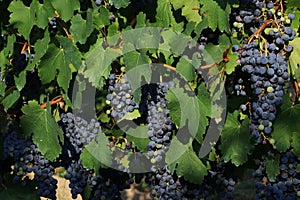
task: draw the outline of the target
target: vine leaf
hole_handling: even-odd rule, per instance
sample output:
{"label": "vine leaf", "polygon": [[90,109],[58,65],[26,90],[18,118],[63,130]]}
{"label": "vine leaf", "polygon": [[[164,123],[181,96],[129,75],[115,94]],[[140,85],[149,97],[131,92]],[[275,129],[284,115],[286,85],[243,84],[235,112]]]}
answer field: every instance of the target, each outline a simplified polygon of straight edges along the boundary
{"label": "vine leaf", "polygon": [[300,2],[297,0],[288,0],[287,3],[287,7],[290,8],[294,7],[295,8],[299,8],[300,6]]}
{"label": "vine leaf", "polygon": [[[207,174],[207,169],[210,167],[205,166],[203,163],[196,154],[191,147],[188,147],[184,145],[175,138],[173,138],[170,147],[166,154],[166,162],[170,165],[170,169],[173,173],[175,169],[176,164],[177,165],[176,172],[179,177],[184,175],[184,178],[192,183],[199,184],[204,180],[204,178]],[[178,159],[177,158],[175,162],[172,160],[174,159],[174,155],[180,155]],[[188,144],[191,145],[191,143]]]}
{"label": "vine leaf", "polygon": [[72,35],[75,41],[77,41],[82,44],[84,44],[91,33],[93,29],[92,28],[92,14],[90,10],[89,10],[85,13],[87,14],[86,19],[86,20],[83,19],[80,14],[76,14],[76,15],[72,17],[71,22],[70,32]]}
{"label": "vine leaf", "polygon": [[130,4],[130,0],[109,0],[109,4],[113,5],[118,9],[123,8],[121,7],[125,8]]}
{"label": "vine leaf", "polygon": [[270,182],[274,182],[279,171],[280,157],[280,155],[268,154],[270,155],[267,155],[265,163],[266,165],[266,171],[268,178]]}
{"label": "vine leaf", "polygon": [[179,129],[184,128],[189,128],[185,132],[190,134],[190,136],[195,136],[199,128],[200,119],[199,106],[198,99],[194,96],[190,96],[185,93],[183,89],[184,88],[171,88],[167,93],[166,98],[169,102],[167,107],[170,111],[170,115],[173,121]]}
{"label": "vine leaf", "polygon": [[157,1],[156,16],[155,16],[157,24],[157,26],[162,27],[168,27],[172,26],[175,30],[180,31],[181,31],[182,27],[182,25],[177,23],[173,15],[172,8],[171,4],[169,0],[159,0],[161,1]]}
{"label": "vine leaf", "polygon": [[[104,49],[102,45],[104,40],[100,39],[96,44],[95,48],[90,51],[89,52],[86,57],[86,63],[87,69],[83,72],[85,77],[88,78],[94,87],[101,87],[103,83],[103,77],[107,78],[111,70],[111,65],[112,61],[116,59],[117,57],[121,55],[117,50],[110,48],[108,48]],[[101,83],[102,80],[102,84]]]}
{"label": "vine leaf", "polygon": [[99,13],[98,10],[93,12],[93,16],[92,14],[93,19],[94,20],[92,20],[95,25],[99,26],[99,28],[101,28],[110,24],[110,18],[109,20],[110,13],[108,9],[101,5],[99,9]]}
{"label": "vine leaf", "polygon": [[20,97],[20,92],[18,90],[14,90],[6,96],[2,101],[1,104],[3,104],[4,108],[5,112],[6,111],[14,105]]}
{"label": "vine leaf", "polygon": [[47,106],[47,109],[43,109],[39,107],[39,104],[35,101],[29,101],[28,105],[24,105],[22,108],[23,115],[21,117],[21,127],[25,134],[29,136],[33,133],[33,138],[32,136],[33,141],[38,147],[42,154],[48,159],[52,161],[57,158],[60,153],[61,153],[61,149],[60,142],[63,142],[64,138],[63,137],[63,132],[54,119],[51,113],[50,106]]}
{"label": "vine leaf", "polygon": [[72,68],[71,66],[75,67],[75,69],[79,69],[81,65],[81,56],[77,48],[72,43],[71,39],[62,37],[57,37],[58,41],[59,41],[61,45],[60,49],[53,44],[50,44],[45,55],[43,56],[39,65],[39,72],[41,80],[43,84],[48,83],[54,80],[55,76],[56,76],[57,70],[59,71],[57,79],[59,86],[63,88],[66,91],[68,91],[70,81],[72,77],[71,72]]}
{"label": "vine leaf", "polygon": [[100,167],[109,166],[111,165],[112,161],[112,157],[110,148],[108,146],[108,141],[106,137],[103,132],[99,131],[97,137],[98,137],[97,141],[99,142],[93,141],[86,145],[81,156],[84,166],[88,168],[89,169],[95,169],[96,172],[98,172]]}
{"label": "vine leaf", "polygon": [[225,52],[228,47],[229,43],[230,45],[230,41],[229,37],[224,34],[219,37],[219,44],[217,45],[215,45],[211,43],[205,46],[204,57],[206,60],[206,61],[210,63],[212,61],[209,59],[213,59],[216,62],[223,60],[223,52]]}
{"label": "vine leaf", "polygon": [[176,66],[176,71],[183,76],[186,80],[186,81],[190,81],[194,80],[195,74],[195,67],[192,65],[187,57],[187,56],[183,55],[185,56],[182,56]]}
{"label": "vine leaf", "polygon": [[80,4],[78,0],[52,0],[51,2],[53,7],[59,14],[61,19],[65,20],[63,21],[67,21],[69,20],[73,17],[74,13],[75,10],[79,10],[80,8]]}
{"label": "vine leaf", "polygon": [[238,54],[235,53],[230,50],[227,56],[228,56],[229,60],[226,64],[226,73],[230,75],[230,74],[234,72],[235,68],[237,65],[236,61],[238,60]]}
{"label": "vine leaf", "polygon": [[224,156],[223,158],[225,162],[227,162],[231,160],[231,162],[237,166],[241,165],[247,161],[248,155],[253,149],[253,145],[251,143],[251,135],[249,131],[249,118],[246,118],[240,123],[238,119],[239,114],[238,110],[233,113],[228,113],[224,127],[224,128],[221,135],[221,140],[220,149],[222,153]]}
{"label": "vine leaf", "polygon": [[23,35],[26,40],[29,40],[29,36],[32,28],[35,22],[34,10],[32,7],[28,7],[24,5],[22,1],[12,1],[7,9],[11,12],[9,22],[15,26],[17,29],[18,27],[18,32],[22,35]]}
{"label": "vine leaf", "polygon": [[26,70],[33,70],[35,66],[45,54],[47,51],[50,40],[50,37],[49,32],[45,32],[43,38],[36,41],[35,45],[34,43],[35,55],[32,61],[33,62],[29,62],[27,68],[26,66]]}
{"label": "vine leaf", "polygon": [[55,9],[53,7],[51,3],[51,1],[43,1],[43,4],[40,4],[38,0],[34,0],[33,2],[32,0],[32,5],[34,6],[36,14],[36,25],[41,28],[44,29],[47,25],[48,27],[49,19],[53,17],[54,17],[55,13]]}
{"label": "vine leaf", "polygon": [[[300,124],[290,119],[299,119],[300,115],[300,105],[298,104],[296,105],[285,108],[283,104],[282,108],[282,112],[278,113],[276,121],[277,122],[273,124],[274,130],[272,134],[272,137],[275,141],[275,145],[278,150],[284,152],[291,146],[293,147],[294,153],[298,156],[300,156],[300,149],[299,136]],[[286,104],[290,103],[287,98],[286,100],[284,104]]]}
{"label": "vine leaf", "polygon": [[300,38],[295,38],[294,40],[289,43],[292,45],[293,45],[294,49],[290,56],[289,60],[291,64],[292,70],[292,71],[298,80],[300,80],[299,78],[300,78],[299,68],[300,60],[300,56],[298,52],[300,51]]}
{"label": "vine leaf", "polygon": [[181,0],[173,0],[172,3],[173,6],[175,10],[182,8],[182,15],[186,17],[187,21],[192,22],[192,21],[198,23],[201,21],[201,17],[198,11],[193,9],[194,8],[200,8],[200,4],[198,0],[183,1]]}
{"label": "vine leaf", "polygon": [[230,33],[229,16],[231,10],[230,6],[228,2],[223,0],[212,0],[214,1],[208,0],[202,0],[201,3],[203,5],[201,8],[201,14],[203,15],[203,19],[196,28],[196,32],[199,33],[204,29],[208,27],[212,29],[214,31],[218,28],[220,31]]}

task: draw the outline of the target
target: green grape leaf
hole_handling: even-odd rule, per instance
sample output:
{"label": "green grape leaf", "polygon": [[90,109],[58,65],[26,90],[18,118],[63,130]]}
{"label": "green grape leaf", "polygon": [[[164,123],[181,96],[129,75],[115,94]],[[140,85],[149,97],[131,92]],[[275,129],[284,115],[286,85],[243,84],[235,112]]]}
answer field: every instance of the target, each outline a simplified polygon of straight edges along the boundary
{"label": "green grape leaf", "polygon": [[16,175],[8,175],[3,178],[7,181],[5,181],[5,187],[0,187],[0,195],[1,199],[10,200],[40,200],[40,198],[37,192],[32,192],[36,190],[36,185],[33,181],[29,181],[26,185],[27,186],[22,186],[22,185],[13,181],[13,177]]}
{"label": "green grape leaf", "polygon": [[132,128],[126,129],[123,130],[126,130],[126,136],[127,140],[133,142],[135,146],[137,146],[139,150],[140,150],[143,152],[147,152],[147,147],[150,141],[150,140],[147,133],[148,131],[148,126],[146,125],[143,125]]}
{"label": "green grape leaf", "polygon": [[125,8],[130,4],[130,0],[109,0],[109,3],[118,9],[123,8],[121,7]]}
{"label": "green grape leaf", "polygon": [[287,0],[287,7],[290,8],[294,8],[292,7],[296,8],[300,8],[300,2],[297,0]]}
{"label": "green grape leaf", "polygon": [[212,108],[211,101],[209,93],[204,84],[201,84],[198,88],[198,92],[197,96],[198,100],[200,113],[199,128],[196,136],[195,139],[201,144],[203,140],[203,136],[206,132],[206,129],[209,124],[209,121],[207,117],[210,117],[212,112],[211,110]]}
{"label": "green grape leaf", "polygon": [[81,66],[81,56],[78,50],[74,45],[71,40],[72,39],[61,37],[57,37],[58,41],[59,41],[61,45],[60,49],[53,44],[50,44],[45,55],[43,56],[39,65],[39,71],[41,80],[43,84],[48,83],[54,80],[56,74],[58,69],[59,72],[57,78],[58,83],[60,87],[61,87],[66,91],[68,91],[69,83],[72,78],[71,69],[71,65],[77,69]]}
{"label": "green grape leaf", "polygon": [[2,82],[1,80],[0,85],[0,96],[4,97],[5,94],[5,90],[6,86],[5,82]]}
{"label": "green grape leaf", "polygon": [[185,133],[186,134],[190,134],[190,136],[195,136],[197,132],[201,126],[200,117],[201,116],[199,106],[198,100],[196,96],[192,96],[186,95],[188,94],[184,92],[183,88],[171,88],[167,93],[166,98],[168,101],[168,106],[167,106],[170,111],[170,115],[173,121],[179,129],[183,129]]}
{"label": "green grape leaf", "polygon": [[51,0],[52,5],[56,11],[57,11],[59,15],[62,20],[67,21],[71,19],[73,17],[74,13],[75,10],[79,10],[80,9],[80,5],[79,0]]}
{"label": "green grape leaf", "polygon": [[50,37],[49,32],[45,32],[43,38],[36,41],[35,45],[34,43],[35,55],[32,61],[33,62],[29,62],[27,68],[26,66],[26,70],[33,70],[35,66],[45,54],[48,48],[48,45],[50,41]]}
{"label": "green grape leaf", "polygon": [[233,71],[234,73],[235,68],[237,65],[236,61],[238,60],[238,54],[235,53],[230,50],[227,55],[227,56],[229,59],[229,60],[226,64],[226,73],[230,75],[230,73],[231,75]]}
{"label": "green grape leaf", "polygon": [[[295,38],[292,42],[291,40],[290,44],[293,45],[294,49],[289,58],[289,59],[291,66],[293,75],[294,75],[298,76],[297,75],[296,73],[299,68],[300,60],[300,54],[299,56],[300,48],[300,37]],[[298,78],[296,79],[300,78],[300,76],[295,78]]]}
{"label": "green grape leaf", "polygon": [[101,28],[110,24],[110,20],[109,18],[110,14],[109,10],[105,7],[101,5],[99,9],[99,13],[98,10],[94,11],[92,16],[93,18],[92,20],[94,24],[98,26],[100,28]]}
{"label": "green grape leaf", "polygon": [[5,112],[6,111],[10,108],[17,102],[20,97],[20,92],[18,90],[14,90],[8,94],[2,101],[1,103],[3,104],[4,108]]}
{"label": "green grape leaf", "polygon": [[92,28],[92,14],[90,10],[89,10],[85,13],[87,14],[86,19],[86,20],[83,19],[80,14],[76,14],[76,15],[72,17],[71,22],[70,32],[72,35],[75,41],[77,41],[82,44],[84,44],[91,33],[93,29]]}
{"label": "green grape leaf", "polygon": [[300,116],[300,105],[298,104],[294,106],[289,106],[285,108],[285,104],[290,104],[290,101],[287,99],[285,99],[281,112],[277,114],[276,122],[273,125],[274,131],[273,129],[272,137],[275,141],[275,145],[278,150],[284,152],[292,146],[296,155],[300,156],[300,145],[297,138],[299,137],[300,124],[290,119],[298,119]]}
{"label": "green grape leaf", "polygon": [[21,125],[23,132],[27,135],[31,135],[33,132],[33,142],[37,145],[40,152],[48,159],[52,161],[57,158],[60,153],[61,153],[61,149],[60,142],[63,142],[64,138],[63,137],[63,132],[54,119],[51,113],[50,106],[47,106],[47,109],[43,109],[39,107],[38,103],[35,101],[29,101],[28,105],[24,105],[22,108],[23,115],[21,117]]}
{"label": "green grape leaf", "polygon": [[166,27],[165,28],[172,26],[174,30],[181,31],[182,27],[179,23],[178,25],[173,15],[172,8],[171,4],[169,0],[159,0],[161,1],[157,1],[156,16],[155,15],[156,21],[156,26],[162,27]]}
{"label": "green grape leaf", "polygon": [[201,21],[201,17],[198,10],[193,9],[196,8],[200,8],[200,4],[198,0],[191,0],[187,1],[177,0],[173,0],[172,3],[173,6],[175,10],[182,8],[182,15],[186,17],[187,21],[191,22],[195,22],[198,23]]}
{"label": "green grape leaf", "polygon": [[55,10],[52,5],[51,2],[52,1],[43,1],[43,4],[40,4],[38,0],[34,0],[33,2],[32,0],[32,5],[35,9],[36,19],[36,25],[41,28],[44,29],[47,25],[48,27],[49,19],[50,19],[55,16]]}
{"label": "green grape leaf", "polygon": [[214,31],[218,28],[220,31],[230,33],[229,16],[231,9],[228,0],[224,1],[225,0],[212,0],[214,1],[208,0],[203,0],[200,2],[203,6],[201,8],[201,14],[203,15],[203,19],[199,24],[196,29],[199,29],[195,31],[199,33],[204,29],[208,27],[212,29]]}
{"label": "green grape leaf", "polygon": [[[185,146],[181,143],[175,138],[173,138],[170,147],[166,153],[166,161],[170,166],[170,170],[173,172],[175,169],[175,165],[177,165],[176,172],[176,173],[179,177],[184,176],[184,178],[192,183],[199,184],[204,180],[204,178],[207,174],[207,170],[209,167],[204,165],[203,163],[196,154],[191,147],[189,147]],[[174,155],[180,155],[178,159],[174,162]]]}
{"label": "green grape leaf", "polygon": [[135,27],[138,28],[145,27],[146,25],[146,14],[141,12],[137,15],[136,19],[137,17],[137,22]]}
{"label": "green grape leaf", "polygon": [[101,85],[100,83],[103,78],[107,78],[111,70],[111,64],[115,59],[121,55],[121,53],[114,49],[110,48],[108,48],[104,49],[102,45],[103,42],[102,39],[96,44],[96,47],[90,51],[88,53],[86,57],[86,64],[87,68],[84,72],[84,76],[89,79],[93,86],[98,87],[102,86]]}
{"label": "green grape leaf", "polygon": [[106,166],[110,166],[112,162],[112,152],[108,145],[108,140],[104,134],[104,133],[100,131],[99,130],[97,138],[98,137],[97,141],[99,142],[93,141],[91,142],[85,146],[85,154],[82,155],[81,158],[84,165],[86,167],[89,169],[95,169],[95,171],[98,171],[99,167]]}
{"label": "green grape leaf", "polygon": [[231,160],[231,162],[237,166],[239,166],[247,161],[248,157],[248,153],[249,155],[253,149],[253,145],[251,143],[251,136],[249,128],[249,118],[245,118],[241,124],[238,119],[239,114],[238,110],[233,113],[228,113],[224,127],[224,128],[221,135],[221,140],[220,149],[222,153],[224,156],[223,158],[225,162],[227,162]]}
{"label": "green grape leaf", "polygon": [[280,156],[281,155],[275,154],[277,155],[272,154],[268,154],[270,155],[267,155],[265,163],[266,165],[266,171],[268,178],[270,182],[275,182],[277,174],[279,173]]}
{"label": "green grape leaf", "polygon": [[26,72],[24,69],[17,77],[15,74],[15,84],[18,90],[21,91],[24,87],[26,83]]}
{"label": "green grape leaf", "polygon": [[186,81],[190,81],[194,80],[195,76],[195,69],[193,65],[191,63],[187,57],[188,56],[182,56],[176,66],[176,71],[183,76],[186,80]]}
{"label": "green grape leaf", "polygon": [[29,40],[29,37],[30,33],[35,21],[34,9],[32,7],[28,7],[24,5],[22,1],[12,1],[7,9],[11,12],[9,22],[17,28],[19,33],[24,36],[25,40]]}
{"label": "green grape leaf", "polygon": [[165,44],[166,43],[171,49],[169,50],[173,53],[178,54],[176,55],[181,55],[184,51],[188,45],[188,42],[191,42],[192,38],[191,38],[186,35],[179,33],[174,32],[176,31],[170,30],[166,30],[161,33],[161,34],[163,38]]}
{"label": "green grape leaf", "polygon": [[[218,62],[223,60],[223,52],[225,52],[227,48],[229,48],[230,41],[229,37],[224,34],[222,34],[219,38],[219,44],[217,45],[213,45],[215,44],[209,43],[209,44],[205,46],[204,56],[205,60],[207,57],[208,59],[213,58],[215,62]],[[206,61],[210,63],[210,60],[206,60]]]}

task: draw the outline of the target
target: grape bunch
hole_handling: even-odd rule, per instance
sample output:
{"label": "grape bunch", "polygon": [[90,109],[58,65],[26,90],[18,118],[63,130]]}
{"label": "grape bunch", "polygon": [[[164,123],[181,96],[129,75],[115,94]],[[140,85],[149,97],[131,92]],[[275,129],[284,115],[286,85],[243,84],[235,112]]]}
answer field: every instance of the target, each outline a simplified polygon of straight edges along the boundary
{"label": "grape bunch", "polygon": [[140,108],[141,112],[147,113],[148,131],[148,136],[151,140],[148,144],[148,151],[147,153],[150,159],[152,165],[151,172],[148,176],[147,181],[149,184],[152,191],[151,194],[151,198],[168,199],[183,199],[183,189],[176,175],[172,174],[165,162],[165,154],[168,147],[171,141],[172,133],[174,129],[174,125],[169,115],[169,111],[167,108],[168,100],[167,102],[166,96],[167,92],[170,88],[175,86],[175,82],[172,81],[168,82],[163,82],[156,84],[144,85],[142,89],[142,102]]}
{"label": "grape bunch", "polygon": [[78,194],[82,194],[87,183],[87,179],[89,172],[82,164],[80,159],[76,160],[72,160],[72,162],[66,170],[65,178],[70,181],[69,186],[71,190],[72,198],[75,199],[76,199]]}
{"label": "grape bunch", "polygon": [[[277,111],[277,107],[282,104],[284,92],[284,85],[290,80],[288,72],[288,64],[286,60],[294,48],[288,43],[295,37],[296,33],[290,26],[291,21],[295,16],[292,14],[285,14],[277,2],[267,1],[249,0],[245,2],[245,9],[240,10],[239,13],[235,13],[236,24],[244,26],[244,30],[251,35],[238,50],[239,58],[238,62],[241,67],[241,71],[245,74],[243,78],[240,78],[237,85],[235,85],[235,89],[238,95],[246,96],[245,88],[251,91],[248,95],[251,96],[251,111],[250,115],[251,121],[250,129],[254,140],[258,143],[264,142],[270,136]],[[246,105],[241,105],[241,111],[247,111]]]}
{"label": "grape bunch", "polygon": [[16,182],[21,182],[22,185],[26,185],[29,180],[23,177],[28,173],[34,172],[34,181],[38,184],[37,191],[38,195],[43,197],[52,199],[56,199],[57,179],[53,178],[54,172],[54,168],[51,162],[43,156],[36,146],[33,142],[31,137],[26,140],[24,136],[19,134],[15,131],[11,131],[4,137],[4,141],[3,145],[5,158],[12,158],[14,161],[14,165],[13,172],[14,176],[13,180]]}
{"label": "grape bunch", "polygon": [[65,135],[69,140],[75,149],[76,153],[80,153],[82,149],[85,145],[89,143],[93,140],[97,138],[96,137],[100,128],[100,123],[94,119],[92,119],[89,123],[84,119],[78,116],[74,116],[72,113],[68,112],[69,113],[65,113],[61,114],[61,125],[64,127]]}
{"label": "grape bunch", "polygon": [[297,170],[297,166],[299,165],[299,161],[295,155],[291,152],[284,152],[280,157],[279,173],[275,178],[275,180],[269,180],[267,175],[265,161],[261,161],[260,165],[254,173],[254,176],[260,179],[256,183],[256,189],[257,199],[273,199],[277,200],[282,199],[288,199],[292,200],[300,198],[300,174]]}
{"label": "grape bunch", "polygon": [[109,83],[108,89],[109,93],[106,97],[107,101],[105,102],[109,105],[111,105],[111,109],[106,111],[108,115],[109,113],[114,119],[119,120],[123,118],[127,113],[132,112],[138,107],[133,99],[133,95],[132,97],[133,92],[131,88],[131,86],[126,75],[126,74],[117,77],[115,74],[110,74],[108,78],[108,85]]}

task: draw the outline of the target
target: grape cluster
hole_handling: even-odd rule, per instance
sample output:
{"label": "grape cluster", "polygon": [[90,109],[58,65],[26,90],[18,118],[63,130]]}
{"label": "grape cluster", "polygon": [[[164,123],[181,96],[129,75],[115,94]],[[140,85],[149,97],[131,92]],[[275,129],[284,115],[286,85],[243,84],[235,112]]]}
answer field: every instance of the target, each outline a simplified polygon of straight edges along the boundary
{"label": "grape cluster", "polygon": [[105,102],[109,105],[111,105],[111,110],[107,110],[107,114],[110,114],[114,119],[119,120],[123,118],[127,113],[132,112],[138,107],[133,99],[132,95],[133,93],[129,82],[125,73],[121,76],[115,76],[115,74],[110,74],[108,80],[108,85],[109,83],[108,89],[109,93],[106,97],[107,101]]}
{"label": "grape cluster", "polygon": [[267,176],[265,161],[261,162],[259,167],[254,173],[255,178],[256,177],[260,179],[256,184],[256,189],[257,199],[273,199],[277,200],[284,199],[288,199],[292,200],[300,198],[300,174],[297,170],[297,166],[299,165],[299,161],[295,155],[291,152],[286,152],[281,155],[280,158],[279,172],[274,181],[270,181]]}
{"label": "grape cluster", "polygon": [[142,89],[142,102],[140,108],[141,112],[147,113],[148,129],[148,136],[151,140],[148,145],[148,151],[147,153],[150,159],[152,165],[151,172],[148,176],[147,182],[148,182],[152,191],[151,194],[151,198],[168,199],[183,199],[183,194],[182,187],[178,179],[175,175],[171,173],[164,159],[166,151],[171,141],[172,133],[174,129],[174,125],[169,115],[169,111],[167,108],[168,101],[166,100],[166,96],[167,92],[170,88],[175,86],[175,82],[171,81],[169,82],[163,82],[155,84],[144,85]]}
{"label": "grape cluster", "polygon": [[84,119],[78,116],[74,116],[72,113],[68,112],[68,113],[64,114],[66,113],[61,114],[61,120],[62,124],[64,127],[65,134],[75,149],[77,153],[81,152],[82,148],[96,138],[97,135],[100,127],[100,123],[94,119],[92,119],[89,123]]}
{"label": "grape cluster", "polygon": [[87,178],[89,173],[87,169],[85,169],[81,162],[80,158],[79,160],[72,160],[72,162],[66,170],[65,178],[70,181],[69,186],[71,190],[72,198],[75,199],[76,199],[78,194],[82,194],[87,183]]}
{"label": "grape cluster", "polygon": [[4,148],[4,156],[7,158],[13,158],[14,162],[13,174],[15,175],[13,180],[20,183],[25,186],[29,179],[23,177],[28,173],[34,172],[34,179],[38,186],[37,191],[38,195],[43,197],[52,199],[56,199],[57,180],[53,178],[54,172],[54,168],[51,162],[44,157],[33,142],[31,138],[26,140],[24,136],[19,134],[15,131],[11,131],[9,134],[5,135],[3,146]]}
{"label": "grape cluster", "polygon": [[[246,78],[240,78],[235,86],[235,89],[238,95],[246,96],[245,88],[253,92],[247,95],[252,96],[251,115],[251,133],[255,141],[259,143],[263,142],[268,137],[272,131],[272,126],[276,116],[277,108],[282,103],[284,92],[284,86],[289,80],[288,67],[287,58],[293,49],[292,45],[289,45],[289,41],[293,40],[296,34],[294,30],[290,26],[291,21],[294,17],[293,13],[285,16],[279,4],[269,1],[249,0],[245,2],[245,8],[234,14],[236,22],[233,26],[244,26],[245,32],[249,31],[250,36],[238,50],[239,58],[238,62],[241,67],[241,71],[245,74]],[[247,111],[246,105],[241,105],[241,111]],[[248,85],[252,86],[249,89]]]}

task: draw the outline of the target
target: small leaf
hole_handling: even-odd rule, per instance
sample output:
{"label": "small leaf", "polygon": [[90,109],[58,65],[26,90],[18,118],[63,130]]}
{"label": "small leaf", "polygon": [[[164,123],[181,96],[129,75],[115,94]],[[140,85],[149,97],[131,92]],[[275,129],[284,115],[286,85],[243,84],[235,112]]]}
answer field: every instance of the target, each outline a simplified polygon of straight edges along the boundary
{"label": "small leaf", "polygon": [[[178,164],[177,168],[176,169],[176,173],[180,178],[180,176],[184,176],[184,178],[192,183],[199,184],[204,180],[204,176],[206,176],[207,175],[208,167],[203,164],[203,163],[192,149],[191,147],[185,146],[176,139],[173,139],[169,149],[166,154],[166,162],[170,165],[174,166],[174,164]],[[178,159],[174,162],[174,156],[178,157],[178,155],[180,155]],[[173,167],[171,167],[171,171],[175,171]]]}
{"label": "small leaf", "polygon": [[266,158],[265,165],[266,163],[266,171],[268,178],[271,182],[275,182],[276,177],[279,172],[280,156],[281,155],[275,154],[277,155],[271,154],[269,154]]}
{"label": "small leaf", "polygon": [[300,123],[294,123],[296,122],[290,119],[298,119],[300,116],[300,105],[298,104],[294,106],[289,105],[291,106],[286,107],[287,104],[291,104],[289,100],[287,98],[282,107],[283,110],[279,113],[277,115],[276,124],[275,122],[273,126],[274,128],[272,135],[272,137],[275,141],[275,145],[278,150],[282,152],[284,152],[292,146],[294,149],[295,154],[297,154],[297,156],[300,156],[300,145],[297,138],[299,138]]}
{"label": "small leaf", "polygon": [[29,105],[24,105],[22,108],[23,115],[21,117],[21,125],[22,129],[26,135],[31,135],[33,132],[33,138],[32,138],[34,142],[38,147],[42,154],[48,159],[52,161],[57,158],[61,151],[60,141],[63,142],[63,132],[56,122],[51,114],[51,109],[41,109],[36,101],[32,101],[27,104]]}
{"label": "small leaf", "polygon": [[224,127],[224,128],[221,135],[221,140],[220,149],[223,155],[224,155],[223,158],[225,162],[231,161],[231,162],[237,166],[238,166],[245,163],[246,162],[248,158],[248,154],[253,150],[253,146],[251,143],[251,136],[249,128],[249,123],[250,123],[248,118],[244,119],[241,124],[238,119],[239,113],[239,111],[235,111],[234,113],[228,113]]}
{"label": "small leaf", "polygon": [[58,13],[59,14],[61,19],[65,21],[67,21],[69,20],[73,17],[74,13],[75,10],[79,10],[80,8],[80,4],[78,0],[51,0],[51,2],[54,8]]}
{"label": "small leaf", "polygon": [[12,1],[7,9],[11,12],[9,22],[17,28],[18,28],[18,32],[22,35],[23,35],[26,40],[29,40],[29,35],[34,24],[35,18],[34,13],[34,9],[31,7],[26,7],[23,3],[22,1]]}
{"label": "small leaf", "polygon": [[24,69],[17,77],[15,74],[15,83],[18,90],[21,91],[24,87],[26,83],[26,72]]}
{"label": "small leaf", "polygon": [[176,71],[183,76],[186,80],[186,81],[190,81],[194,80],[195,74],[195,69],[194,67],[188,59],[187,56],[182,56],[176,66]]}
{"label": "small leaf", "polygon": [[[100,166],[99,162],[100,163],[103,165],[108,167],[109,166],[112,164],[112,156],[111,154],[112,152],[108,146],[108,141],[106,137],[103,132],[100,131],[98,134],[98,142],[94,141],[90,142],[89,144],[85,146],[86,152],[83,156],[87,157],[89,158],[86,158],[82,157],[83,162],[86,167],[92,169]],[[97,168],[96,169],[98,172]]]}
{"label": "small leaf", "polygon": [[110,48],[104,49],[102,45],[103,40],[102,39],[97,42],[95,49],[93,49],[87,54],[86,61],[87,68],[84,72],[84,76],[89,79],[93,86],[98,87],[99,87],[99,83],[103,78],[107,78],[111,70],[111,65],[112,61],[119,57],[120,53],[116,50]]}
{"label": "small leaf", "polygon": [[86,18],[88,18],[85,20],[83,19],[80,14],[76,14],[76,15],[72,17],[71,22],[70,32],[72,35],[75,41],[77,41],[82,44],[84,44],[91,33],[93,29],[92,28],[92,14],[90,10],[89,10],[85,13],[87,14]]}
{"label": "small leaf", "polygon": [[[300,56],[298,52],[300,51],[300,38],[298,37],[296,38],[292,41],[289,43],[294,47],[293,51],[290,56],[289,58],[289,62],[290,60],[293,75],[297,75],[296,73],[299,68],[300,60]],[[300,79],[300,76],[299,77]]]}
{"label": "small leaf", "polygon": [[198,10],[192,9],[195,8],[200,8],[200,4],[198,0],[191,0],[187,1],[177,0],[173,0],[172,3],[173,6],[175,10],[179,10],[177,9],[182,8],[182,15],[186,17],[187,21],[191,22],[195,22],[198,23],[201,21],[201,17]]}
{"label": "small leaf", "polygon": [[36,14],[36,25],[41,28],[44,29],[47,25],[48,27],[49,19],[51,19],[55,14],[55,10],[52,5],[51,2],[52,1],[43,1],[43,4],[40,4],[38,0],[34,0],[32,3],[33,7],[34,6]]}
{"label": "small leaf", "polygon": [[6,96],[2,101],[1,103],[3,104],[4,108],[5,112],[6,111],[10,108],[17,102],[20,97],[20,92],[18,90],[14,90]]}
{"label": "small leaf", "polygon": [[109,3],[114,6],[118,9],[123,8],[121,7],[125,8],[130,4],[130,0],[109,0]]}

